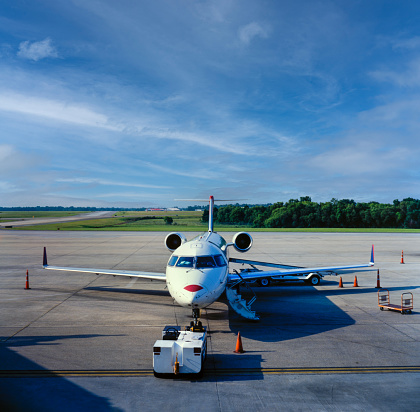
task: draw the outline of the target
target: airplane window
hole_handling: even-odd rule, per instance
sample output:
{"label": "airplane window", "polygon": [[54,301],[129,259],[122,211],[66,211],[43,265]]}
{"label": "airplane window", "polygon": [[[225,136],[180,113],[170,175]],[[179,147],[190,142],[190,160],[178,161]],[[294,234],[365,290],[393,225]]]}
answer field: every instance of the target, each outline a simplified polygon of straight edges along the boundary
{"label": "airplane window", "polygon": [[198,256],[197,258],[196,267],[199,268],[212,268],[216,266],[212,256]]}
{"label": "airplane window", "polygon": [[215,255],[214,258],[216,262],[217,266],[226,266],[226,263],[222,256],[223,255]]}
{"label": "airplane window", "polygon": [[176,265],[178,267],[193,267],[194,257],[180,257]]}
{"label": "airplane window", "polygon": [[168,266],[175,266],[175,264],[178,258],[178,256],[172,255],[168,263]]}

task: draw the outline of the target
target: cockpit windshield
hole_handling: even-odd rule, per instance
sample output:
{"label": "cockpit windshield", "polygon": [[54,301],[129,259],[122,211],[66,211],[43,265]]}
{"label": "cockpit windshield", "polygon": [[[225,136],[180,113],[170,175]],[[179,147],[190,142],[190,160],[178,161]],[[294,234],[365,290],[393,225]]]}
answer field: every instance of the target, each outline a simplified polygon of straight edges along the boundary
{"label": "cockpit windshield", "polygon": [[226,262],[224,258],[220,255],[199,256],[193,257],[189,256],[187,257],[172,255],[168,262],[168,266],[174,266],[184,268],[195,268],[199,269],[221,267],[226,266]]}
{"label": "cockpit windshield", "polygon": [[216,265],[221,267],[226,266],[226,263],[225,259],[221,256],[223,255],[216,255],[215,254],[214,259],[216,263]]}
{"label": "cockpit windshield", "polygon": [[194,257],[180,257],[177,262],[176,265],[178,267],[185,267],[183,268],[189,267],[193,267],[194,263]]}
{"label": "cockpit windshield", "polygon": [[200,269],[201,268],[212,268],[216,266],[215,262],[212,256],[197,256],[196,264],[196,268]]}
{"label": "cockpit windshield", "polygon": [[178,260],[178,256],[174,255],[172,255],[168,262],[168,266],[174,266],[177,260]]}

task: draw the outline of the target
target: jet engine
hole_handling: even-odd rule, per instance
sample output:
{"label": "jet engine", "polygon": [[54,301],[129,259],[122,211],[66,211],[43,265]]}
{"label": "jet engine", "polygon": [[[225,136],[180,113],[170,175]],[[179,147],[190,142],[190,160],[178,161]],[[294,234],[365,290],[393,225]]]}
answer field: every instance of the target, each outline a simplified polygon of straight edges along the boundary
{"label": "jet engine", "polygon": [[173,232],[169,234],[168,234],[165,239],[165,246],[172,252],[178,248],[180,246],[187,241],[186,237],[183,234],[179,233]]}
{"label": "jet engine", "polygon": [[245,232],[240,232],[236,234],[235,234],[233,238],[233,245],[237,251],[241,252],[245,252],[249,250],[251,248],[253,241],[251,235]]}

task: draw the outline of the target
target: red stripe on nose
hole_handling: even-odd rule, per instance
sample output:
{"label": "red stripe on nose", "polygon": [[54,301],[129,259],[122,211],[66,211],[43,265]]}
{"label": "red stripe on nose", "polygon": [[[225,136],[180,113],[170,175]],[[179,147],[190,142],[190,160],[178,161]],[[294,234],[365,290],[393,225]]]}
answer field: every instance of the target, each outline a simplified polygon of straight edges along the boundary
{"label": "red stripe on nose", "polygon": [[203,287],[198,285],[189,285],[185,287],[184,288],[184,289],[190,292],[196,292],[202,289],[203,289]]}

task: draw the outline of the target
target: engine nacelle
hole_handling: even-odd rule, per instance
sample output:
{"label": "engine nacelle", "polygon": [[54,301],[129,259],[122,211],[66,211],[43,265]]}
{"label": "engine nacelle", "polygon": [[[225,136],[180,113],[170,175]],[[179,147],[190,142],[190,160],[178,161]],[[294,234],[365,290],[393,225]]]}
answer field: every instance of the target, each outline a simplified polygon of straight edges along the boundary
{"label": "engine nacelle", "polygon": [[165,246],[172,252],[174,251],[180,246],[187,241],[186,237],[182,234],[180,233],[172,232],[167,235],[165,239]]}
{"label": "engine nacelle", "polygon": [[253,241],[251,235],[245,232],[240,232],[236,234],[235,234],[233,238],[233,245],[237,251],[241,252],[245,252],[249,250],[251,248]]}

